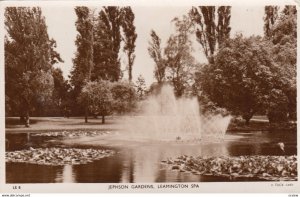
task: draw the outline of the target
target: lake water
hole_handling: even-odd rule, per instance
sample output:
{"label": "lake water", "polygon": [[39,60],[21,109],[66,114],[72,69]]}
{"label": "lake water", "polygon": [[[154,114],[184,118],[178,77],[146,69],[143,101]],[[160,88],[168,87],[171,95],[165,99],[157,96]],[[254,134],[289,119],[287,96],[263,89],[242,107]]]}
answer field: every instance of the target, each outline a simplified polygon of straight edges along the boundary
{"label": "lake water", "polygon": [[[226,181],[259,181],[259,179],[249,178],[239,178],[231,179],[222,177],[212,176],[195,175],[187,172],[181,172],[172,170],[160,161],[171,157],[175,158],[182,155],[203,156],[229,156],[252,155],[297,155],[297,137],[296,132],[282,131],[254,132],[249,133],[243,132],[227,133],[224,141],[218,142],[190,143],[183,143],[153,142],[149,143],[139,142],[137,143],[129,141],[120,146],[115,146],[113,141],[104,144],[96,140],[89,143],[64,144],[62,138],[56,137],[48,137],[34,136],[25,133],[11,134],[5,134],[8,141],[7,151],[27,149],[31,147],[38,148],[54,147],[99,148],[112,149],[117,152],[115,155],[86,164],[78,165],[52,166],[22,163],[6,163],[6,183],[60,183],[64,182],[69,183],[117,183],[121,182],[125,183],[140,182],[195,182]],[[282,141],[285,145],[285,152],[282,152],[276,144]]]}

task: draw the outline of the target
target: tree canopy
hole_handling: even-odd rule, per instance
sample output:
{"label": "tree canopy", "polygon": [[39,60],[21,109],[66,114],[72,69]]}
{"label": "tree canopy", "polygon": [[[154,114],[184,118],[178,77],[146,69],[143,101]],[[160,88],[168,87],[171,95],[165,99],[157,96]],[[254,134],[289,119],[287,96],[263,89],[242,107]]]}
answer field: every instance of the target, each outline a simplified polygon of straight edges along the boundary
{"label": "tree canopy", "polygon": [[29,126],[29,114],[48,99],[52,93],[53,88],[54,86],[52,74],[52,65],[58,62],[62,62],[59,53],[55,52],[56,43],[54,39],[50,39],[48,34],[44,16],[42,14],[41,8],[37,7],[7,7],[5,10],[5,28],[7,32],[7,36],[5,38],[5,63],[6,93],[5,91],[7,101],[6,105],[10,111],[6,111],[11,114],[18,115],[26,118],[25,126]]}
{"label": "tree canopy", "polygon": [[279,67],[273,60],[267,46],[260,37],[256,37],[244,38],[241,34],[232,39],[225,41],[219,51],[215,56],[215,60],[213,64],[205,65],[202,71],[202,76],[201,85],[204,91],[212,101],[218,104],[218,106],[226,108],[234,114],[238,115],[242,115],[244,119],[248,122],[255,113],[263,111],[271,100],[272,100],[270,95],[272,90],[274,89],[274,82],[279,72]]}
{"label": "tree canopy", "polygon": [[[209,62],[213,62],[213,56],[217,50],[217,47],[220,47],[225,40],[229,38],[230,33],[231,29],[230,26],[231,10],[231,6],[218,6],[220,7],[212,6],[197,6],[199,7],[194,7],[190,10],[189,15],[193,23],[195,24],[197,41],[200,43],[207,58]],[[215,18],[217,13],[217,19]]]}

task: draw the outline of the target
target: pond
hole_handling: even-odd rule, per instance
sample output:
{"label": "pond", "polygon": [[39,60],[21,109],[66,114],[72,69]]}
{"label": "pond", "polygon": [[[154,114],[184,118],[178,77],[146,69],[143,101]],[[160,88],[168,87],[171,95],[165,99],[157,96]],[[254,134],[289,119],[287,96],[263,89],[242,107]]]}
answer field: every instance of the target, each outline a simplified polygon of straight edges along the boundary
{"label": "pond", "polygon": [[[32,133],[12,133],[6,134],[7,143],[6,151],[13,151],[34,148],[59,147],[61,148],[104,149],[114,150],[116,154],[89,163],[77,165],[63,165],[59,166],[49,165],[42,165],[26,163],[18,163],[12,162],[6,163],[6,183],[106,183],[169,182],[205,182],[240,181],[263,181],[262,179],[254,178],[232,178],[216,176],[198,175],[187,172],[182,172],[170,169],[170,167],[161,162],[171,157],[174,158],[182,155],[201,156],[230,156],[253,155],[297,155],[297,136],[296,132],[282,131],[268,131],[262,132],[258,131],[256,132],[241,132],[227,133],[224,140],[215,142],[190,143],[188,142],[147,142],[119,141],[110,140],[110,137],[104,138],[90,137],[83,140],[79,138],[74,138],[71,142],[62,137],[44,136],[37,136]],[[285,144],[284,153],[278,146],[279,141]]]}

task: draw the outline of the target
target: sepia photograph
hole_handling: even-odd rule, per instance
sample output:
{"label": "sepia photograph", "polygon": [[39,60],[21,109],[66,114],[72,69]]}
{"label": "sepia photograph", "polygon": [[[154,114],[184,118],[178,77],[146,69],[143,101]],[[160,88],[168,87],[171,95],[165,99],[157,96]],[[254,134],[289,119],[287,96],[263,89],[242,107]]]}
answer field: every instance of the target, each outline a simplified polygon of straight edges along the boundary
{"label": "sepia photograph", "polygon": [[[91,3],[77,2],[44,3],[30,2],[9,3],[0,1],[2,12],[1,38],[3,45],[3,61],[1,85],[3,89],[3,143],[1,185],[7,190],[17,189],[28,192],[36,185],[52,188],[57,187],[59,191],[76,192],[107,191],[120,192],[136,190],[149,192],[162,191],[201,191],[204,183],[211,182],[210,191],[218,191],[217,185],[231,184],[224,191],[238,191],[237,185],[241,184],[245,187],[262,184],[260,190],[295,191],[299,184],[297,160],[297,15],[298,7],[295,3],[287,4],[210,4],[198,2],[171,5],[166,4],[153,5],[95,2]],[[84,187],[97,187],[91,191]],[[47,192],[57,192],[54,188]]]}

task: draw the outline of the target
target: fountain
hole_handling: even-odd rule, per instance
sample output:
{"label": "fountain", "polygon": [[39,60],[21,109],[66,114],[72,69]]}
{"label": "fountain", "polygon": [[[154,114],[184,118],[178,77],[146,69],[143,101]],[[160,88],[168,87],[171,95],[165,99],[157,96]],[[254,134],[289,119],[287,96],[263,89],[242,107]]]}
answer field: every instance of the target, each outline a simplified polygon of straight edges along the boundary
{"label": "fountain", "polygon": [[141,115],[126,118],[125,123],[125,128],[129,131],[126,136],[131,139],[138,139],[166,141],[191,141],[189,140],[197,141],[211,139],[223,139],[230,120],[230,116],[225,117],[218,115],[206,117],[200,113],[197,98],[183,98],[177,99],[174,94],[173,87],[169,85],[163,85],[159,94],[149,97],[142,105]]}

